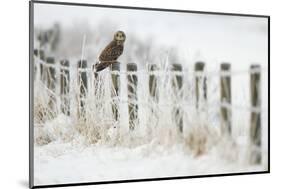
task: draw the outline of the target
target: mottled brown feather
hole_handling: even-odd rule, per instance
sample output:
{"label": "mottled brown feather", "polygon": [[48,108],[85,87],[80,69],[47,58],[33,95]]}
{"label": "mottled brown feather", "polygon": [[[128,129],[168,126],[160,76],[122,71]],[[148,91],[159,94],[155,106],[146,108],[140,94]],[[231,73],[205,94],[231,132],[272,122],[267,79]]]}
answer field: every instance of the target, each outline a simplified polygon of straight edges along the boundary
{"label": "mottled brown feather", "polygon": [[99,55],[99,59],[101,62],[108,61],[112,61],[117,60],[117,59],[123,52],[123,48],[124,50],[123,44],[119,45],[118,46],[116,41],[111,41],[113,42],[110,42],[102,52],[100,56]]}

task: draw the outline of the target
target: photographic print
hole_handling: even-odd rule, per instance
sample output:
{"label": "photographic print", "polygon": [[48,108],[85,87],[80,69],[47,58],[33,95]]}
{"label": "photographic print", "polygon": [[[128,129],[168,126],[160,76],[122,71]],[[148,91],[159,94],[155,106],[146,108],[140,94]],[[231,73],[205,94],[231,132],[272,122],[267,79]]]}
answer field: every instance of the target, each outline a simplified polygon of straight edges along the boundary
{"label": "photographic print", "polygon": [[86,183],[90,184],[168,179],[258,173],[269,173],[269,115],[268,111],[269,27],[269,16],[219,13],[142,8],[30,1],[30,84],[31,88],[30,156],[30,187],[69,185]]}

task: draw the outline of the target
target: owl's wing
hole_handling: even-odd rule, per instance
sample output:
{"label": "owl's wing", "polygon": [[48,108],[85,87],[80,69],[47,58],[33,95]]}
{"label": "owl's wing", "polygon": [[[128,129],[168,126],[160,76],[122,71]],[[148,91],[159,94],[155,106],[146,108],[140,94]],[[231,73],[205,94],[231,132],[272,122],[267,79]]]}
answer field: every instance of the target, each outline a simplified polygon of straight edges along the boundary
{"label": "owl's wing", "polygon": [[104,49],[99,57],[99,60],[102,61],[110,61],[117,60],[117,59],[123,52],[123,46],[121,45],[115,45],[117,44],[113,41]]}
{"label": "owl's wing", "polygon": [[102,63],[98,63],[94,65],[95,71],[97,72],[101,71],[109,66],[111,64],[108,62],[104,62]]}

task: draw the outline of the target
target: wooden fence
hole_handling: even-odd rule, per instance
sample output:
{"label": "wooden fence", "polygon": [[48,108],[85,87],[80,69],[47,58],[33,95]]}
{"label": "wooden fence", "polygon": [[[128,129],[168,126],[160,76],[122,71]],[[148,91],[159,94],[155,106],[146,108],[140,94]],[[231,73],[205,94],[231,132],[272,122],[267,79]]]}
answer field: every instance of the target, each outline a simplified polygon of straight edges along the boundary
{"label": "wooden fence", "polygon": [[[70,89],[70,77],[69,68],[70,64],[68,60],[63,60],[59,61],[59,73],[57,73],[53,66],[57,63],[54,58],[45,56],[44,51],[40,50],[34,50],[34,57],[43,62],[39,66],[35,66],[35,70],[36,74],[39,74],[39,78],[46,83],[47,88],[52,91],[56,90],[56,83],[59,83],[60,87],[60,103],[61,112],[67,115],[70,115],[70,101],[69,97]],[[261,84],[260,80],[261,76],[261,69],[259,65],[251,65],[249,69],[250,85],[251,114],[249,126],[251,143],[260,150],[252,156],[252,162],[258,164],[262,162],[261,149]],[[222,63],[220,69],[220,83],[221,129],[222,133],[231,136],[232,130],[232,108],[231,104],[232,100],[231,91],[231,64],[227,63]],[[134,130],[135,126],[139,121],[137,100],[138,101],[137,91],[139,79],[137,74],[138,68],[136,63],[128,63],[125,71],[132,73],[127,75],[127,82],[128,100],[129,124],[129,129]],[[79,87],[78,114],[79,117],[85,118],[85,100],[88,90],[88,81],[86,71],[85,71],[89,66],[86,60],[79,60],[77,63],[78,83]],[[195,108],[200,109],[202,101],[199,99],[207,100],[207,83],[208,75],[204,75],[205,63],[203,62],[197,62],[194,67],[195,77],[195,95],[196,99]],[[120,118],[119,105],[116,97],[120,96],[120,64],[116,63],[111,66],[111,77],[114,90],[111,97],[116,100],[112,104],[112,110],[114,118],[117,122]],[[148,83],[149,88],[148,90],[151,98],[156,104],[159,100],[159,93],[157,72],[159,69],[156,64],[151,64],[148,69],[149,76]],[[177,73],[175,78],[172,82],[174,93],[182,93],[181,89],[184,82],[182,66],[181,64],[173,64],[171,68],[173,72]],[[182,107],[175,107],[173,116],[176,118],[176,125],[180,133],[183,132],[183,126]],[[54,95],[51,95],[50,101],[48,104],[52,109],[56,100]],[[94,78],[97,78],[98,73],[94,73]]]}

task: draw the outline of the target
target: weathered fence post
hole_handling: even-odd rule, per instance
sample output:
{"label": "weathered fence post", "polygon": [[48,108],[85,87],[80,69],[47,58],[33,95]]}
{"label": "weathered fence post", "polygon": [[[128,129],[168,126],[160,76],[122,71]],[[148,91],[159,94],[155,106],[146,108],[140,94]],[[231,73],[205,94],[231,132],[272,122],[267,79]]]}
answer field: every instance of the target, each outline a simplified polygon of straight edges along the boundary
{"label": "weathered fence post", "polygon": [[158,70],[156,64],[151,64],[149,67],[149,91],[150,95],[155,102],[158,102],[159,98],[159,93],[157,83],[157,78],[153,72]]}
{"label": "weathered fence post", "polygon": [[222,64],[221,65],[221,74],[220,83],[221,103],[221,126],[222,132],[224,135],[227,131],[227,134],[231,135],[231,74],[230,76],[231,65],[228,63],[224,63]]}
{"label": "weathered fence post", "polygon": [[38,57],[42,60],[46,59],[45,58],[45,54],[43,50],[41,50],[35,49],[34,51],[34,55]]}
{"label": "weathered fence post", "polygon": [[46,70],[47,72],[47,76],[46,74],[47,78],[46,78],[47,80],[47,85],[48,89],[53,90],[55,89],[55,79],[56,81],[55,74],[55,59],[52,57],[48,57],[46,60],[47,65],[45,66],[47,66]]}
{"label": "weathered fence post", "polygon": [[47,57],[46,62],[47,63],[46,66],[45,70],[46,78],[46,83],[47,87],[50,91],[50,98],[48,104],[51,111],[54,112],[55,104],[56,104],[55,93],[55,89],[56,77],[55,59],[52,57]]}
{"label": "weathered fence post", "polygon": [[251,65],[250,68],[250,93],[251,105],[252,109],[250,121],[250,138],[254,149],[251,155],[251,163],[255,164],[259,164],[262,162],[261,143],[261,111],[260,113],[261,105],[261,95],[260,72],[260,65]]}
{"label": "weathered fence post", "polygon": [[159,116],[158,104],[159,100],[159,92],[158,81],[157,76],[155,72],[156,70],[157,72],[158,68],[156,64],[151,64],[149,65],[148,66],[148,85],[149,95],[150,111],[148,115],[147,122],[148,120],[147,134],[148,137],[152,137],[153,133],[155,127],[157,127],[159,120],[160,117]]}
{"label": "weathered fence post", "polygon": [[93,81],[94,87],[94,93],[95,97],[96,97],[100,96],[101,90],[100,92],[101,87],[100,89],[101,82],[100,84],[101,81],[99,77],[99,72],[96,72],[95,69],[95,64],[92,65],[93,74],[93,78],[94,82]]}
{"label": "weathered fence post", "polygon": [[86,71],[87,65],[87,61],[85,60],[80,60],[78,63],[78,81],[79,93],[78,110],[78,118],[81,119],[81,118],[85,120],[86,118],[85,101],[86,96],[87,92],[88,85],[87,78],[87,69]]}
{"label": "weathered fence post", "polygon": [[98,74],[99,76],[98,72],[94,72],[94,78],[97,85],[98,82]]}
{"label": "weathered fence post", "polygon": [[[45,61],[45,54],[43,50],[41,50],[35,49],[34,51],[34,55],[38,57],[40,60]],[[39,77],[42,81],[43,77],[43,66],[44,65],[40,64],[39,69],[39,73],[40,75]],[[35,71],[36,75],[38,72],[37,68]],[[39,66],[37,65],[34,67],[36,68]]]}
{"label": "weathered fence post", "polygon": [[111,94],[113,102],[112,103],[112,109],[115,121],[118,121],[119,119],[120,114],[119,111],[118,99],[120,91],[120,63],[115,63],[111,65],[111,69],[112,73],[111,72],[112,84],[113,88],[112,95]]}
{"label": "weathered fence post", "polygon": [[196,108],[198,109],[200,104],[200,100],[205,99],[203,100],[207,100],[207,81],[206,76],[203,76],[203,75],[205,64],[204,62],[197,62],[195,65],[195,86],[196,104]]}
{"label": "weathered fence post", "polygon": [[[173,64],[172,67],[172,72],[173,70],[175,72],[175,76],[172,83],[175,96],[182,98],[183,97],[183,93],[182,89],[183,85],[182,66],[181,64]],[[175,108],[174,109],[174,119],[176,122],[177,127],[181,133],[183,130],[183,111],[181,107],[178,107],[178,105],[180,104],[177,103],[177,107]],[[178,99],[176,99],[176,103],[177,102],[181,101]]]}
{"label": "weathered fence post", "polygon": [[127,69],[128,75],[127,73],[128,87],[127,85],[128,91],[128,102],[129,120],[129,128],[130,130],[134,130],[135,127],[138,122],[138,114],[137,95],[137,88],[138,82],[137,73],[133,73],[137,71],[137,65],[134,63],[130,63],[128,64],[127,65]]}
{"label": "weathered fence post", "polygon": [[70,98],[69,100],[70,82],[69,65],[69,61],[67,60],[64,60],[60,61],[61,66],[60,67],[60,85],[61,103],[61,110],[64,114],[69,115],[70,115]]}

